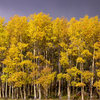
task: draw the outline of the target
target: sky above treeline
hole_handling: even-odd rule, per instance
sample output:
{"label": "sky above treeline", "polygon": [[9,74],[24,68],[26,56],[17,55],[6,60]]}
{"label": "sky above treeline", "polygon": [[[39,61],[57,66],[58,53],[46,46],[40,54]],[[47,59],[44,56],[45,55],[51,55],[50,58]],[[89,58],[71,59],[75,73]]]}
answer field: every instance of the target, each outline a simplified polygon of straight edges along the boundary
{"label": "sky above treeline", "polygon": [[8,21],[10,17],[14,16],[16,14],[22,16],[29,16],[30,14],[42,12],[48,14],[55,19],[57,17],[63,17],[63,16],[67,18],[69,20],[71,19],[69,18],[76,17],[76,19],[80,19],[78,18],[83,17],[86,15],[89,15],[89,17],[93,17],[97,15],[100,17],[100,0],[0,0],[0,16],[2,17],[6,17],[4,18]]}

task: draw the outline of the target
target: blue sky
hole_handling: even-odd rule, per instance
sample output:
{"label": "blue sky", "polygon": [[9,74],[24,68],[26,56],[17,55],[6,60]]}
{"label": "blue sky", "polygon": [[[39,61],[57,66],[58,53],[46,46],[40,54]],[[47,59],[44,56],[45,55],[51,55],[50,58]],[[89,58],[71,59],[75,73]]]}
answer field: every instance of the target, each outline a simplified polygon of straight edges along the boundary
{"label": "blue sky", "polygon": [[52,18],[53,16],[53,18],[65,16],[65,17],[69,19],[68,20],[72,17],[76,17],[76,19],[80,19],[78,18],[83,17],[87,14],[91,17],[98,15],[100,18],[100,0],[0,0],[0,15],[1,17],[5,17],[7,21],[8,21],[10,17],[15,15],[16,14],[17,14],[21,16],[29,16],[30,14],[37,13],[41,12],[41,11],[47,14],[49,13]]}

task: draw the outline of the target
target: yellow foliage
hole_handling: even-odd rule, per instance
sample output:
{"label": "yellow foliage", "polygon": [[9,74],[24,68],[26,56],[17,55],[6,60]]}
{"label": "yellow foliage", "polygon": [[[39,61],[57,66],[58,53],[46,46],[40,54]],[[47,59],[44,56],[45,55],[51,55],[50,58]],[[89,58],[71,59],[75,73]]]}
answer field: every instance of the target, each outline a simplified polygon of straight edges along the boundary
{"label": "yellow foliage", "polygon": [[51,72],[51,68],[47,67],[48,68],[44,68],[41,72],[41,73],[40,77],[37,79],[36,83],[38,84],[41,84],[42,85],[44,89],[48,89],[49,85],[50,87],[51,81],[52,83],[55,77],[56,73],[57,72]]}
{"label": "yellow foliage", "polygon": [[21,50],[27,47],[29,45],[24,43],[18,42],[17,46],[18,44],[18,49]]}
{"label": "yellow foliage", "polygon": [[61,73],[57,74],[57,80],[61,80],[62,77],[63,79],[63,75],[64,74]]}
{"label": "yellow foliage", "polygon": [[77,82],[73,81],[71,83],[72,86],[76,86]]}
{"label": "yellow foliage", "polygon": [[96,49],[100,49],[100,42],[96,42],[94,45],[95,50]]}
{"label": "yellow foliage", "polygon": [[29,60],[25,60],[23,61],[19,64],[23,66],[24,65],[28,66],[28,65],[32,66],[32,62]]}
{"label": "yellow foliage", "polygon": [[96,62],[96,66],[99,67],[100,67],[100,62]]}
{"label": "yellow foliage", "polygon": [[28,82],[27,77],[27,73],[23,72],[19,71],[21,72],[16,72],[12,74],[11,75],[8,79],[8,82],[14,84],[14,87],[20,87],[25,84],[27,84],[27,80]]}
{"label": "yellow foliage", "polygon": [[0,52],[3,51],[7,50],[6,49],[5,47],[0,47]]}
{"label": "yellow foliage", "polygon": [[69,65],[68,58],[68,56],[66,52],[61,52],[60,55],[61,55],[60,60],[61,65],[63,65],[65,67]]}
{"label": "yellow foliage", "polygon": [[8,76],[9,75],[5,74],[1,76],[1,79],[3,83],[7,81],[8,77]]}
{"label": "yellow foliage", "polygon": [[88,51],[90,50],[85,50],[80,54],[84,57],[91,57],[93,55]]}
{"label": "yellow foliage", "polygon": [[98,82],[97,80],[94,84],[94,88],[95,87],[100,90],[100,79]]}
{"label": "yellow foliage", "polygon": [[30,74],[30,76],[32,79],[36,77],[37,75],[38,77],[39,72],[37,70],[33,70]]}
{"label": "yellow foliage", "polygon": [[[0,66],[2,70],[1,73],[1,78],[2,82],[7,82],[16,87],[22,87],[23,85],[36,84],[40,84],[44,89],[48,89],[50,85],[54,80],[55,76],[56,76],[57,80],[61,80],[63,77],[69,84],[70,82],[72,86],[81,87],[82,87],[86,85],[85,83],[89,84],[90,80],[93,78],[95,83],[94,84],[95,87],[100,89],[100,82],[95,80],[99,80],[100,76],[100,72],[99,68],[100,64],[100,32],[100,20],[97,16],[90,18],[86,16],[77,20],[73,18],[69,21],[68,22],[66,18],[59,18],[59,17],[54,20],[48,15],[41,12],[38,14],[34,14],[29,16],[28,18],[24,16],[20,16],[16,15],[9,20],[8,23],[4,23],[5,19],[0,17]],[[89,68],[85,68],[88,66],[92,66],[92,64],[96,67],[98,68],[97,72],[95,76],[89,70],[93,71],[91,67]],[[55,69],[56,71],[60,70],[58,66],[59,62],[60,63],[61,69],[61,73],[60,73],[56,75]],[[83,71],[79,70],[79,67],[83,67],[78,65],[80,64],[81,65],[86,65],[86,67],[84,67]],[[77,65],[77,68],[71,66]],[[64,69],[69,68],[66,70]],[[2,73],[3,71],[4,75]]]}
{"label": "yellow foliage", "polygon": [[97,75],[100,79],[100,69],[96,70],[97,71]]}
{"label": "yellow foliage", "polygon": [[50,67],[48,67],[44,68],[41,72],[41,75],[44,76],[50,74],[51,74],[52,70]]}
{"label": "yellow foliage", "polygon": [[79,69],[75,68],[77,67],[72,67],[71,69],[67,69],[66,72],[70,75],[72,76],[70,77],[78,77],[76,76],[82,73]]}
{"label": "yellow foliage", "polygon": [[86,82],[90,81],[91,79],[94,75],[93,73],[88,71],[84,71],[82,74],[83,77],[82,77],[85,81]]}
{"label": "yellow foliage", "polygon": [[78,57],[77,60],[78,63],[85,63],[85,61],[82,57]]}
{"label": "yellow foliage", "polygon": [[81,82],[78,82],[76,85],[76,87],[82,87],[86,86],[86,84]]}
{"label": "yellow foliage", "polygon": [[67,79],[66,80],[66,81],[70,81],[71,80],[71,76],[70,75],[66,73],[67,74],[63,74],[63,78]]}

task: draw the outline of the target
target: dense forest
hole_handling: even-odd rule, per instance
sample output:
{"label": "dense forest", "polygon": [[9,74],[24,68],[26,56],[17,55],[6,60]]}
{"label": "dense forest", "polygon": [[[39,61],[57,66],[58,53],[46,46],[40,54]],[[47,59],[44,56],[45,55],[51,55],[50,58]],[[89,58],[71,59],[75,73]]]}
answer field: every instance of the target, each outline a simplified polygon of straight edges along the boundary
{"label": "dense forest", "polygon": [[0,98],[20,98],[24,99],[29,98],[39,99],[44,98],[57,98],[61,99],[64,95],[67,100],[69,100],[72,98],[76,100],[78,97],[82,98],[78,100],[85,100],[86,97],[91,100],[94,98],[100,98],[100,20],[97,16],[89,18],[88,14],[83,18],[76,20],[74,17],[70,19],[70,21],[63,17],[54,19],[48,15],[41,12],[41,13],[28,16],[28,17],[24,16],[20,16],[16,15],[10,18],[10,19],[7,23],[4,18],[0,17]]}

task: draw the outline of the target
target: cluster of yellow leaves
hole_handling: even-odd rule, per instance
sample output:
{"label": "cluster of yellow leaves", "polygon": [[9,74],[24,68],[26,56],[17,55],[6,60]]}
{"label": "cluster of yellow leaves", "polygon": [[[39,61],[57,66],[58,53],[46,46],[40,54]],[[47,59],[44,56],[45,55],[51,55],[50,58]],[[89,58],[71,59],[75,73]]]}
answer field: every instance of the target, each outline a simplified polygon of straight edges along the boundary
{"label": "cluster of yellow leaves", "polygon": [[63,75],[64,74],[61,73],[57,74],[57,80],[61,80],[62,77],[63,79]]}
{"label": "cluster of yellow leaves", "polygon": [[51,72],[51,68],[47,67],[48,68],[44,68],[41,72],[40,79],[39,77],[36,83],[39,84],[41,84],[45,90],[46,89],[50,86],[51,82],[53,82],[54,78],[55,78],[56,72]]}
{"label": "cluster of yellow leaves", "polygon": [[71,80],[71,76],[68,74],[63,74],[63,78],[67,79],[66,80],[66,81],[70,81]]}
{"label": "cluster of yellow leaves", "polygon": [[9,75],[5,74],[1,76],[1,79],[3,83],[7,81],[8,77],[8,76]]}
{"label": "cluster of yellow leaves", "polygon": [[66,72],[72,77],[77,77],[78,74],[79,76],[82,72],[78,69],[75,67],[70,68],[72,69],[67,69]]}
{"label": "cluster of yellow leaves", "polygon": [[100,79],[98,82],[97,80],[94,84],[94,88],[95,86],[99,91],[100,89]]}
{"label": "cluster of yellow leaves", "polygon": [[17,46],[18,44],[18,49],[21,50],[22,50],[28,46],[29,45],[24,43],[18,42]]}
{"label": "cluster of yellow leaves", "polygon": [[25,84],[27,84],[27,73],[23,72],[17,72],[13,73],[8,79],[8,81],[10,84],[14,84],[14,87],[20,87]]}
{"label": "cluster of yellow leaves", "polygon": [[84,57],[91,57],[92,55],[93,54],[88,51],[90,50],[85,50],[80,54]]}
{"label": "cluster of yellow leaves", "polygon": [[4,47],[0,47],[0,52],[5,51],[7,49]]}
{"label": "cluster of yellow leaves", "polygon": [[76,85],[76,87],[82,87],[86,86],[86,84],[81,82],[78,82]]}
{"label": "cluster of yellow leaves", "polygon": [[88,82],[93,78],[94,74],[93,73],[88,71],[84,71],[83,73],[82,71],[82,77],[83,75],[82,79],[83,78],[85,82]]}
{"label": "cluster of yellow leaves", "polygon": [[61,52],[60,56],[61,54],[60,61],[61,65],[63,65],[65,67],[69,65],[68,58],[68,56],[66,52]]}
{"label": "cluster of yellow leaves", "polygon": [[85,63],[85,61],[82,57],[78,57],[77,59],[77,63]]}
{"label": "cluster of yellow leaves", "polygon": [[96,70],[97,71],[97,75],[100,79],[100,69]]}
{"label": "cluster of yellow leaves", "polygon": [[73,81],[71,83],[72,86],[76,86],[77,82]]}
{"label": "cluster of yellow leaves", "polygon": [[[65,81],[71,81],[72,78],[78,78],[76,77],[82,73],[82,72],[75,67],[70,68],[72,69],[67,69],[65,74],[61,73],[57,74],[57,79],[60,80],[63,78],[67,80]],[[74,82],[74,81],[73,80],[73,82]],[[76,84],[76,83],[75,82],[75,84]]]}
{"label": "cluster of yellow leaves", "polygon": [[[99,80],[94,83],[94,87],[96,87],[98,91],[99,89],[100,91],[100,69],[97,69],[99,70],[95,70],[97,71],[97,75],[99,79]],[[99,91],[99,93],[100,93],[100,92]]]}

